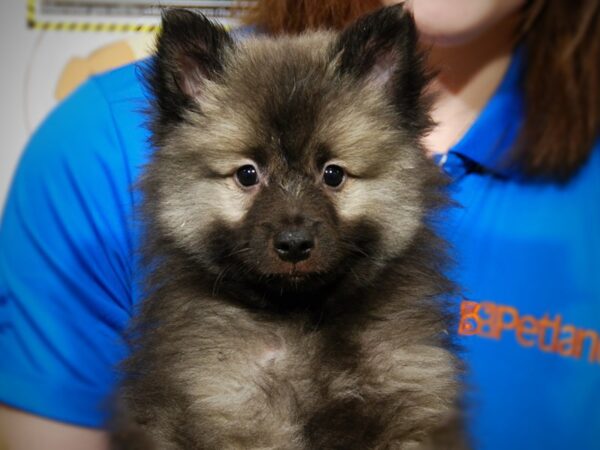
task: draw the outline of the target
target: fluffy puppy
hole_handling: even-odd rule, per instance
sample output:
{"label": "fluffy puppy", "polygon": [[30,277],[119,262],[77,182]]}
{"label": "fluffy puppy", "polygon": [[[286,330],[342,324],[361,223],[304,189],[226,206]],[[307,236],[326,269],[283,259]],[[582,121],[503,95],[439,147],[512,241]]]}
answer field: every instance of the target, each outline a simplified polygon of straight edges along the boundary
{"label": "fluffy puppy", "polygon": [[140,182],[144,197],[145,259],[149,272],[146,293],[133,331],[132,353],[125,365],[127,372],[120,394],[124,406],[113,439],[114,448],[151,450],[236,449],[387,449],[464,448],[458,402],[460,391],[459,364],[448,338],[450,322],[441,298],[453,289],[442,273],[446,251],[429,226],[431,214],[444,203],[444,179],[426,157],[420,140],[430,124],[423,92],[426,83],[412,18],[398,6],[367,15],[341,33],[317,32],[294,37],[255,37],[238,43],[222,28],[187,10],[167,10],[148,80],[155,97],[151,126],[155,151]]}

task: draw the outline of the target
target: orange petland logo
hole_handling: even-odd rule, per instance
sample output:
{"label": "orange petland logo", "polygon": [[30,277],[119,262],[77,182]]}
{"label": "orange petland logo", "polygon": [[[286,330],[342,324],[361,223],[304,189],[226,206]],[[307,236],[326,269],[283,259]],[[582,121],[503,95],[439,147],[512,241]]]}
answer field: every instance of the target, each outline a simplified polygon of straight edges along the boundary
{"label": "orange petland logo", "polygon": [[482,302],[463,300],[461,304],[461,315],[459,327],[459,334],[468,336],[472,335],[499,340],[512,336],[518,344],[524,347],[535,347],[545,352],[557,353],[562,356],[577,358],[586,358],[590,363],[600,363],[600,338],[597,332],[589,329],[579,328],[571,324],[565,324],[560,314],[555,315],[545,314],[541,317],[535,317],[531,315],[521,315],[517,309],[511,306],[501,305],[486,301]]}

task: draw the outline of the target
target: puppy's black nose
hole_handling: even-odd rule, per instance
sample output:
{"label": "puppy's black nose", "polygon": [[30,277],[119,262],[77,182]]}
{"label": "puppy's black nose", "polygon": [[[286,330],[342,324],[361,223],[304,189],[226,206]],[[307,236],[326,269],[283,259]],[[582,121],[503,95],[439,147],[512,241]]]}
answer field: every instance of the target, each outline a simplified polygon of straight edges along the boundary
{"label": "puppy's black nose", "polygon": [[310,232],[304,229],[289,229],[279,232],[274,239],[274,246],[277,253],[282,260],[295,263],[307,259],[310,255],[311,251],[314,247],[314,239]]}

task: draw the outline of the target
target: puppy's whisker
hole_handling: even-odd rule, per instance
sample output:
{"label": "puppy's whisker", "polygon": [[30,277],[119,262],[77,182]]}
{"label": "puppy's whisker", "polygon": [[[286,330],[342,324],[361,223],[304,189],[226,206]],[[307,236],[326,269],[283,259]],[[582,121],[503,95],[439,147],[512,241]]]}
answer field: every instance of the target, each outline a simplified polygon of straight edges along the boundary
{"label": "puppy's whisker", "polygon": [[231,252],[225,255],[226,258],[234,256],[245,253],[251,251],[251,248],[249,247],[244,247],[239,249],[231,251]]}
{"label": "puppy's whisker", "polygon": [[213,297],[217,297],[219,290],[219,286],[222,282],[224,280],[225,276],[229,270],[232,266],[232,263],[224,268],[220,271],[215,279],[214,284],[213,282],[212,293]]}

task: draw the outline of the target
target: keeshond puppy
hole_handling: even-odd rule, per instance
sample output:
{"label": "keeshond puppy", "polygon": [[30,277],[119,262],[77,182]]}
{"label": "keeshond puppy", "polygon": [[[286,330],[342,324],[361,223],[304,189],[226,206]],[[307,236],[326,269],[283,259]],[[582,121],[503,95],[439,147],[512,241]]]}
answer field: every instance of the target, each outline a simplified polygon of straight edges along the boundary
{"label": "keeshond puppy", "polygon": [[115,448],[152,450],[237,449],[319,450],[324,449],[437,449],[464,448],[460,401],[460,365],[449,338],[450,320],[442,300],[453,288],[444,275],[445,247],[432,230],[431,217],[444,203],[445,179],[425,155],[421,140],[430,125],[424,90],[427,82],[412,17],[397,6],[367,15],[342,32],[314,32],[294,37],[257,36],[237,42],[222,28],[191,10],[166,10],[148,80],[155,98],[151,125],[155,150],[141,180],[145,234],[144,256],[149,272],[144,300],[132,333],[132,354],[125,363],[126,375],[120,394],[123,406],[113,439]]}

